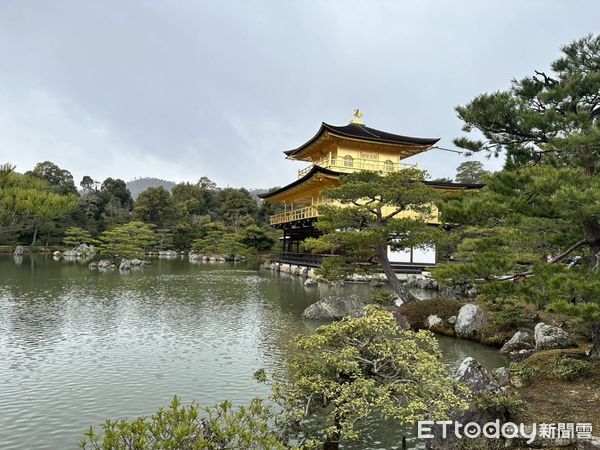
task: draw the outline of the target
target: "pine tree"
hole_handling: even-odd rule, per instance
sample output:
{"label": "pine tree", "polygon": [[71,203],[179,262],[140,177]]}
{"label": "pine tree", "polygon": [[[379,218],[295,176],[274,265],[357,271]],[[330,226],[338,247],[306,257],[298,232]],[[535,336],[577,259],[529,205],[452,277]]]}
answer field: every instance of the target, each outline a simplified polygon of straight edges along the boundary
{"label": "pine tree", "polygon": [[600,359],[600,283],[597,278],[600,267],[600,88],[600,37],[590,35],[562,47],[563,56],[552,63],[550,73],[536,71],[535,75],[514,82],[509,91],[481,95],[457,110],[467,132],[478,130],[485,140],[457,139],[455,144],[472,151],[483,151],[493,155],[506,154],[506,171],[490,177],[486,188],[476,195],[467,194],[449,201],[442,207],[444,220],[449,223],[462,225],[456,259],[462,261],[437,270],[438,277],[483,281],[484,295],[510,303],[513,298],[525,299],[538,305],[578,316],[589,324],[593,345],[590,356]]}
{"label": "pine tree", "polygon": [[323,253],[333,252],[337,255],[325,259],[319,273],[329,279],[343,278],[360,271],[367,272],[382,269],[392,288],[405,303],[417,300],[404,286],[397,277],[388,258],[388,246],[395,250],[404,250],[413,247],[422,247],[433,246],[441,231],[429,224],[437,221],[437,214],[434,203],[439,197],[438,192],[424,183],[426,173],[417,169],[411,168],[385,175],[370,171],[363,171],[342,176],[340,186],[323,192],[335,204],[320,206],[317,226],[324,234],[321,238],[307,240],[305,246],[314,252]]}

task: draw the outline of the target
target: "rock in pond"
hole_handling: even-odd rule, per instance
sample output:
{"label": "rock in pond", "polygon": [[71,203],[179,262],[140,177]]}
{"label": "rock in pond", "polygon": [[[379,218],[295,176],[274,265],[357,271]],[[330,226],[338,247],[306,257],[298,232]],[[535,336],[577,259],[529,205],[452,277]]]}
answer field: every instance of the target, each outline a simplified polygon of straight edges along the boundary
{"label": "rock in pond", "polygon": [[560,327],[556,326],[548,325],[540,321],[534,328],[535,348],[537,351],[541,350],[560,349],[577,347],[577,345],[568,333]]}
{"label": "rock in pond", "polygon": [[428,329],[430,329],[435,326],[439,326],[442,325],[443,321],[441,318],[436,315],[429,315],[426,320],[425,322]]}
{"label": "rock in pond", "polygon": [[98,267],[98,262],[90,262],[88,265],[89,269],[97,269]]}
{"label": "rock in pond", "polygon": [[317,286],[318,284],[319,283],[315,280],[310,278],[307,278],[304,282],[304,286],[309,287]]}
{"label": "rock in pond", "polygon": [[511,339],[504,344],[500,350],[500,353],[510,355],[518,354],[522,350],[533,350],[535,346],[535,342],[533,337],[531,333],[527,331],[517,331],[511,338]]}
{"label": "rock in pond", "polygon": [[489,371],[482,366],[478,361],[471,357],[467,357],[461,364],[457,370],[456,379],[461,382],[467,385],[473,393],[478,394],[487,391],[489,391],[495,394],[500,393],[502,390],[498,382]]}
{"label": "rock in pond", "polygon": [[467,304],[462,306],[458,314],[455,326],[455,330],[458,336],[463,337],[475,337],[480,329],[486,324],[486,319],[484,311],[477,304]]}
{"label": "rock in pond", "polygon": [[54,251],[53,254],[54,257],[59,257],[61,256],[61,252],[57,250],[58,251]]}
{"label": "rock in pond", "polygon": [[123,271],[127,271],[131,269],[131,264],[129,260],[127,259],[122,259],[119,266],[119,270]]}
{"label": "rock in pond", "polygon": [[142,264],[142,260],[138,259],[139,258],[135,258],[131,260],[130,263],[131,266],[141,266]]}
{"label": "rock in pond", "polygon": [[358,317],[364,316],[364,307],[366,304],[356,295],[351,295],[348,297],[343,297],[331,296],[326,298],[311,305],[303,312],[302,317],[308,320],[337,320],[341,319],[345,316]]}
{"label": "rock in pond", "polygon": [[[451,413],[449,419],[453,421],[447,428],[447,433],[445,437],[443,434],[443,429],[441,425],[435,425],[432,430],[434,438],[426,441],[426,448],[438,450],[462,449],[462,442],[456,437],[455,430],[455,424],[458,423],[464,425],[470,422],[478,423],[481,426],[486,423],[496,420],[495,416],[477,406],[478,405],[472,400],[468,409],[463,411],[457,410]],[[494,394],[499,394],[503,390],[500,384],[488,370],[472,357],[468,357],[461,363],[456,375],[456,379],[468,387],[474,396],[487,392]]]}
{"label": "rock in pond", "polygon": [[112,265],[112,261],[109,259],[103,259],[105,260],[100,260],[97,265],[98,268],[101,269],[107,269]]}
{"label": "rock in pond", "polygon": [[15,247],[14,254],[16,256],[22,256],[24,253],[24,247],[19,245]]}

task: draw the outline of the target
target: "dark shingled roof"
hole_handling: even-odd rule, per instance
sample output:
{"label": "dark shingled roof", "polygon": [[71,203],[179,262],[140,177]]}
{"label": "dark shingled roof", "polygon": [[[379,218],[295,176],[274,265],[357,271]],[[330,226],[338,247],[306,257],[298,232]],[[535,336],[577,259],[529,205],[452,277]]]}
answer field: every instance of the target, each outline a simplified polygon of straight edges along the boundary
{"label": "dark shingled roof", "polygon": [[296,149],[289,150],[284,152],[288,157],[298,153],[316,141],[323,133],[328,132],[334,135],[342,137],[386,144],[429,146],[433,145],[439,141],[439,138],[421,138],[398,135],[374,129],[361,124],[350,123],[344,126],[334,126],[323,122],[319,130],[314,137]]}
{"label": "dark shingled roof", "polygon": [[301,184],[309,179],[314,175],[318,173],[322,173],[326,175],[332,175],[336,176],[342,173],[335,171],[315,165],[304,175],[304,176],[287,185],[272,191],[266,193],[258,194],[258,197],[264,199],[278,194],[296,186]]}

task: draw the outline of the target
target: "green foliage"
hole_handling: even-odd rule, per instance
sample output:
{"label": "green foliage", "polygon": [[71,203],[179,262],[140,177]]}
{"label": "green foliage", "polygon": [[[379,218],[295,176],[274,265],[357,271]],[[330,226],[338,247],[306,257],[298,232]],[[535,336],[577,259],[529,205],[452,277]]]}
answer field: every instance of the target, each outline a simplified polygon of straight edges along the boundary
{"label": "green foliage", "polygon": [[510,90],[480,95],[467,105],[456,108],[459,116],[464,122],[464,131],[469,132],[477,130],[483,134],[484,140],[473,140],[465,137],[455,140],[455,144],[470,151],[486,151],[496,155],[503,152],[507,155],[506,168],[510,169],[541,162],[556,166],[582,167],[593,174],[600,160],[600,132],[597,112],[599,104],[597,94],[600,90],[600,36],[589,35],[562,47],[563,56],[552,63],[550,73],[536,71],[535,75],[513,81]]}
{"label": "green foliage", "polygon": [[226,257],[245,256],[249,254],[248,248],[240,242],[237,234],[228,232],[224,230],[215,230],[213,231],[208,231],[204,237],[197,239],[193,242],[192,249],[195,252],[207,255],[222,255]]}
{"label": "green foliage", "polygon": [[246,189],[225,188],[220,190],[215,194],[214,201],[218,206],[216,210],[216,217],[224,222],[236,232],[241,228],[255,223],[258,213],[258,207],[256,201]]}
{"label": "green foliage", "polygon": [[[298,433],[305,436],[324,435],[325,440],[335,442],[341,439],[357,439],[359,431],[356,424],[375,415],[394,420],[400,424],[411,424],[425,417],[443,419],[456,408],[467,407],[462,395],[467,393],[461,385],[447,376],[447,367],[443,364],[437,342],[431,333],[426,331],[412,332],[401,330],[390,313],[370,304],[366,310],[366,317],[346,318],[341,321],[322,326],[312,335],[300,336],[297,341],[298,353],[291,359],[289,370],[294,375],[291,381],[284,376],[274,378],[274,398],[282,408],[282,417],[290,433]],[[317,430],[313,419],[319,417]]]}
{"label": "green foliage", "polygon": [[379,305],[385,307],[391,307],[395,306],[396,298],[397,300],[397,295],[392,292],[388,290],[378,289],[373,292],[371,300],[374,304]]}
{"label": "green foliage", "polygon": [[534,324],[533,319],[526,314],[522,309],[515,305],[509,305],[507,308],[497,312],[491,316],[491,320],[498,331],[512,331],[521,328],[531,328]]}
{"label": "green foliage", "polygon": [[63,241],[66,246],[71,247],[76,247],[82,244],[95,244],[96,240],[92,238],[91,234],[86,230],[82,229],[78,227],[70,227],[65,230],[65,236]]}
{"label": "green foliage", "polygon": [[104,197],[107,202],[114,198],[117,207],[130,211],[131,211],[134,203],[130,192],[125,182],[120,179],[114,179],[109,177],[101,184],[101,192],[103,193]]}
{"label": "green foliage", "polygon": [[571,381],[581,377],[590,369],[591,365],[589,361],[580,360],[571,358],[556,358],[551,371],[552,375],[558,378]]}
{"label": "green foliage", "polygon": [[[492,155],[506,154],[506,170],[487,178],[487,186],[480,193],[467,193],[445,201],[441,208],[445,223],[460,226],[455,258],[458,262],[439,268],[435,274],[441,280],[476,281],[483,284],[481,292],[489,298],[522,298],[537,305],[577,316],[588,323],[595,341],[590,356],[600,357],[600,333],[592,330],[600,330],[600,281],[597,274],[600,267],[600,124],[598,112],[600,107],[600,36],[589,35],[562,47],[563,56],[551,64],[551,74],[537,71],[534,76],[515,81],[508,91],[482,95],[457,110],[467,132],[478,130],[485,140],[457,139],[455,144],[473,151],[486,151]],[[576,258],[577,265],[567,264],[568,258]]]}
{"label": "green foliage", "polygon": [[13,167],[7,164],[0,168],[0,232],[15,230],[19,231],[28,230],[33,230],[34,236],[32,243],[34,245],[38,229],[50,223],[71,213],[77,208],[78,198],[72,194],[65,195],[51,191],[46,181],[33,175],[22,175],[15,172]]}
{"label": "green foliage", "polygon": [[62,169],[55,164],[49,161],[37,163],[34,169],[26,174],[40,179],[45,181],[50,191],[62,195],[66,195],[70,194],[77,195],[77,191],[71,174],[68,170]]}
{"label": "green foliage", "polygon": [[514,362],[510,364],[509,369],[511,376],[516,377],[524,384],[527,385],[531,383],[540,373],[540,369],[537,367]]}
{"label": "green foliage", "polygon": [[250,225],[240,232],[239,241],[246,246],[257,251],[266,251],[272,249],[275,244],[275,239],[272,233],[264,228],[261,228],[255,225]]}
{"label": "green foliage", "polygon": [[116,227],[111,230],[103,232],[100,236],[98,249],[101,254],[109,256],[113,258],[123,256],[143,256],[144,252],[150,249],[155,245],[157,240],[154,232],[150,226],[141,222],[131,222]]}
{"label": "green foliage", "polygon": [[457,167],[457,172],[455,178],[457,182],[462,183],[484,183],[486,175],[490,173],[483,168],[483,164],[479,161],[465,161]]}
{"label": "green foliage", "polygon": [[85,433],[85,439],[80,442],[80,449],[111,450],[142,450],[165,449],[191,450],[202,449],[210,450],[229,449],[290,449],[270,429],[271,410],[258,399],[253,400],[248,407],[235,408],[227,401],[212,407],[201,407],[196,403],[182,405],[179,398],[175,397],[168,408],[161,408],[150,417],[139,417],[133,420],[107,420],[100,434],[96,433],[92,427]]}
{"label": "green foliage", "polygon": [[139,194],[134,207],[134,215],[136,219],[156,226],[160,228],[165,228],[173,223],[175,219],[175,206],[170,193],[161,186],[154,188],[149,188]]}
{"label": "green foliage", "polygon": [[489,413],[494,417],[501,417],[512,418],[517,417],[524,413],[527,409],[527,403],[521,397],[519,391],[512,389],[510,389],[498,394],[485,391],[479,394],[475,397],[474,402],[480,409]]}
{"label": "green foliage", "polygon": [[334,253],[340,256],[333,258],[328,258],[319,271],[323,277],[331,279],[342,278],[357,272],[378,269],[383,269],[395,292],[403,299],[412,298],[395,276],[387,256],[387,249],[389,244],[394,250],[433,245],[441,232],[435,227],[428,226],[429,222],[437,220],[434,203],[438,197],[438,192],[424,183],[426,173],[417,169],[411,168],[385,175],[370,171],[357,172],[342,176],[340,186],[326,190],[323,194],[336,203],[320,206],[317,226],[323,233],[322,238],[305,240],[305,248],[317,253]]}

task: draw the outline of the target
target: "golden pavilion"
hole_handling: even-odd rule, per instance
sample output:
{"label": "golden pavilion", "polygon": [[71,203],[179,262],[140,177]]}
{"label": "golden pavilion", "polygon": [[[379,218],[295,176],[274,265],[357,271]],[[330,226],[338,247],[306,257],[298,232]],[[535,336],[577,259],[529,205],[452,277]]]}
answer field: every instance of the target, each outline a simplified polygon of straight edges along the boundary
{"label": "golden pavilion", "polygon": [[[377,171],[383,174],[417,166],[406,162],[407,158],[429,150],[438,142],[439,138],[423,138],[394,134],[368,127],[362,121],[362,112],[355,110],[353,119],[348,125],[338,126],[322,123],[316,134],[308,141],[296,148],[284,152],[286,159],[308,162],[308,166],[298,171],[298,179],[278,189],[259,195],[264,201],[281,204],[284,212],[270,216],[270,225],[283,230],[283,252],[278,258],[279,262],[316,267],[324,255],[312,255],[304,252],[302,242],[309,237],[319,237],[319,232],[315,226],[318,216],[318,206],[329,201],[321,194],[325,189],[339,185],[341,174],[365,170]],[[436,258],[435,249],[407,249],[403,251],[388,251],[388,255],[399,271],[418,271],[435,264]],[[456,190],[468,188],[478,188],[482,185],[469,185],[457,183],[425,181],[425,183],[444,190]],[[431,223],[437,223],[436,217]]]}

